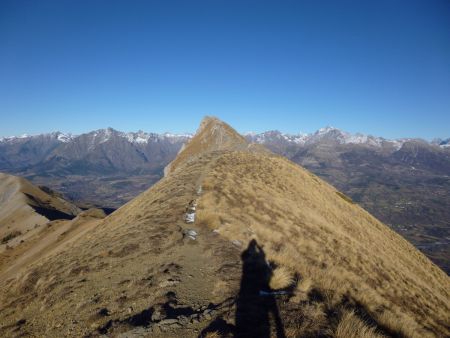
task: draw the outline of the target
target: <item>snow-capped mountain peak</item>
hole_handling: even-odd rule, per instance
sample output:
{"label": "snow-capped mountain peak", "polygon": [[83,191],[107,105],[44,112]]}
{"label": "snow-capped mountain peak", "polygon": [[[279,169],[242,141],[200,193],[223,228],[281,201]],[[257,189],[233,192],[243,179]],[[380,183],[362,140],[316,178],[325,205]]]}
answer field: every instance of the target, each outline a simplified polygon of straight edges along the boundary
{"label": "snow-capped mountain peak", "polygon": [[334,127],[330,126],[326,126],[326,127],[321,128],[317,130],[314,134],[319,135],[321,135],[326,134],[330,132],[335,131],[341,132],[340,130]]}
{"label": "snow-capped mountain peak", "polygon": [[191,138],[193,134],[181,134],[165,133],[161,134],[155,133],[150,133],[140,130],[136,132],[124,132],[118,131],[112,128],[108,128],[106,129],[100,129],[92,132],[88,134],[84,134],[91,138],[92,146],[96,144],[101,144],[109,141],[114,138],[122,138],[129,142],[133,144],[142,145],[148,144],[151,141],[159,142],[160,141],[167,141],[172,143]]}
{"label": "snow-capped mountain peak", "polygon": [[[327,126],[309,134],[302,133],[296,134],[287,134],[276,131],[269,131],[258,134],[254,133],[246,133],[245,136],[252,142],[263,144],[282,142],[286,142],[301,145],[310,145],[320,143],[347,144],[357,144],[380,148],[384,145],[392,147],[392,149],[396,150],[400,149],[405,142],[410,139],[402,139],[390,140],[360,133],[353,134],[331,126]],[[443,147],[442,143],[440,146]]]}
{"label": "snow-capped mountain peak", "polygon": [[431,143],[437,145],[438,145],[442,148],[446,148],[450,147],[450,138],[445,139],[437,138],[438,139],[434,139]]}
{"label": "snow-capped mountain peak", "polygon": [[[244,136],[252,142],[263,144],[278,142],[289,143],[300,145],[306,145],[315,144],[320,142],[340,144],[357,144],[380,148],[384,146],[389,146],[396,150],[400,149],[404,143],[411,140],[406,138],[400,139],[386,139],[360,133],[353,134],[331,126],[327,126],[309,134],[303,133],[294,134],[284,133],[277,130],[273,130],[260,133],[250,132],[245,133]],[[88,137],[93,146],[107,142],[115,137],[125,138],[128,142],[138,145],[143,145],[147,144],[151,141],[159,142],[160,141],[177,142],[190,139],[194,135],[189,133],[177,134],[168,132],[162,133],[150,133],[140,130],[136,132],[121,132],[110,127],[103,129],[99,129],[86,134],[76,135],[69,133],[58,132],[60,131],[45,134],[33,135],[24,134],[19,136],[1,137],[0,143],[22,143],[33,139],[44,138],[63,143],[69,143],[80,137]],[[450,138],[445,139],[437,139],[426,143],[444,148],[450,148]]]}
{"label": "snow-capped mountain peak", "polygon": [[5,137],[0,138],[0,142],[14,143],[15,142],[23,142],[29,140],[40,138],[44,138],[57,140],[64,143],[70,142],[73,138],[74,137],[72,134],[68,133],[63,133],[58,131],[56,132],[48,133],[35,135],[23,134],[19,136],[15,136]]}
{"label": "snow-capped mountain peak", "polygon": [[72,140],[74,136],[70,133],[68,133],[56,132],[55,135],[57,140],[58,140],[64,143],[68,143],[68,142],[72,141]]}

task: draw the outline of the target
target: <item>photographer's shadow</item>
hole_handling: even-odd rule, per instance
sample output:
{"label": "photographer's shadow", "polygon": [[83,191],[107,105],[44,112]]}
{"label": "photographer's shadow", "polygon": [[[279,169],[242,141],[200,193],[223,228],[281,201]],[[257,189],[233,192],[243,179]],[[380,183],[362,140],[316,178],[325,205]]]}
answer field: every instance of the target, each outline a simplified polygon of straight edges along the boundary
{"label": "photographer's shadow", "polygon": [[257,241],[253,239],[241,256],[243,264],[242,267],[242,274],[239,293],[237,297],[236,304],[235,325],[227,323],[223,318],[219,317],[212,322],[200,333],[199,338],[205,338],[209,332],[214,332],[218,333],[223,337],[254,338],[268,338],[272,337],[285,338],[285,333],[275,297],[269,285],[270,280],[272,276],[272,270],[266,260],[265,254],[262,248],[258,245]]}
{"label": "photographer's shadow", "polygon": [[[258,245],[257,241],[253,239],[241,256],[243,261],[242,276],[239,294],[237,299],[236,320],[235,337],[249,337],[267,338],[271,337],[271,331],[279,338],[285,338],[284,329],[275,298],[271,291],[269,284],[272,274],[272,270],[268,264],[263,249]],[[271,321],[274,324],[271,330]]]}

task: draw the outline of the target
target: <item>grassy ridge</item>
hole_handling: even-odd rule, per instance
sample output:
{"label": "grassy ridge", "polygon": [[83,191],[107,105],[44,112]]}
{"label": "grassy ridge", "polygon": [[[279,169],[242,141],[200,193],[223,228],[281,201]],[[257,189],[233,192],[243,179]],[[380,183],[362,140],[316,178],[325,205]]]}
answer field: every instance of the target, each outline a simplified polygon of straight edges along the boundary
{"label": "grassy ridge", "polygon": [[[340,319],[337,336],[342,336],[352,320],[357,327],[355,314],[344,308],[350,301],[356,309],[362,310],[375,322],[377,327],[390,333],[408,337],[444,336],[450,333],[444,323],[448,320],[449,306],[449,280],[447,276],[409,243],[358,206],[353,204],[332,187],[300,167],[283,158],[245,152],[228,152],[219,157],[203,183],[204,194],[200,200],[198,218],[200,222],[230,239],[246,243],[254,237],[263,246],[268,258],[275,266],[282,267],[284,276],[287,271],[298,278],[296,297],[300,303],[312,289],[317,291],[325,301],[319,310],[325,313],[327,308],[338,310]],[[275,284],[283,284],[287,277],[278,276]]]}

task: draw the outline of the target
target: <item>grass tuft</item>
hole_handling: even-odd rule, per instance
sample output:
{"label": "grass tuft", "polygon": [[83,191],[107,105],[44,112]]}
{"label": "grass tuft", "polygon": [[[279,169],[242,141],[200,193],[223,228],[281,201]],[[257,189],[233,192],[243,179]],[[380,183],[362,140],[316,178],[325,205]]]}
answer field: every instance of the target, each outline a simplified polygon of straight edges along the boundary
{"label": "grass tuft", "polygon": [[380,338],[384,336],[377,333],[375,328],[368,325],[363,321],[352,311],[345,311],[336,329],[334,336],[336,338]]}
{"label": "grass tuft", "polygon": [[8,242],[16,237],[20,236],[22,233],[21,231],[15,230],[17,231],[13,231],[7,235],[2,238],[1,243],[2,244],[4,244]]}
{"label": "grass tuft", "polygon": [[208,210],[198,210],[196,214],[197,219],[197,223],[200,225],[206,226],[211,229],[217,229],[220,225],[220,216],[215,213]]}
{"label": "grass tuft", "polygon": [[273,272],[269,285],[271,289],[276,290],[283,289],[289,287],[293,282],[292,273],[285,267],[280,266],[282,267],[277,267]]}

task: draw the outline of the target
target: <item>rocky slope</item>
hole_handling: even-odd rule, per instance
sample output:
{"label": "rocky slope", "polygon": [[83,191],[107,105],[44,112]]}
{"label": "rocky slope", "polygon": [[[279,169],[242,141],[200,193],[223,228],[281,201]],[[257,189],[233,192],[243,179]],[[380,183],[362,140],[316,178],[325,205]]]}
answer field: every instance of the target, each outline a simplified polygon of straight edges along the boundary
{"label": "rocky slope", "polygon": [[30,336],[207,337],[331,336],[342,337],[436,337],[449,335],[448,321],[450,284],[448,276],[405,240],[324,181],[288,160],[246,143],[229,126],[215,119],[207,118],[198,132],[169,168],[165,177],[151,188],[87,230],[55,254],[49,254],[29,263],[27,267],[15,275],[0,270],[0,336]]}

